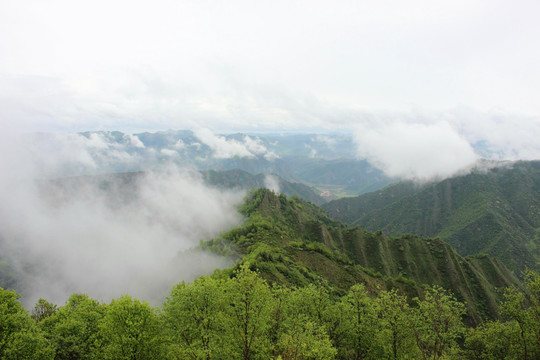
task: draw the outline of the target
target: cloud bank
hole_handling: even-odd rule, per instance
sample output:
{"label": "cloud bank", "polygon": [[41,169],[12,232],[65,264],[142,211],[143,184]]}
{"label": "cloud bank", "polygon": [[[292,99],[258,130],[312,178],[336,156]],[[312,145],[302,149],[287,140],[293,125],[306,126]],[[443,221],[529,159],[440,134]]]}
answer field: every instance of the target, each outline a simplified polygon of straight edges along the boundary
{"label": "cloud bank", "polygon": [[[0,143],[0,245],[3,257],[9,261],[19,281],[25,304],[30,305],[41,297],[60,304],[73,292],[87,292],[92,296],[107,301],[124,293],[157,303],[177,281],[188,280],[228,264],[226,260],[201,252],[188,250],[198,244],[200,239],[211,238],[241,222],[241,217],[235,209],[243,197],[241,193],[221,191],[205,186],[199,175],[190,171],[170,168],[157,172],[132,174],[128,176],[75,177],[50,180],[55,174],[62,173],[66,167],[93,170],[96,165],[91,151],[98,149],[115,153],[96,138],[75,136],[51,149],[43,149],[43,155],[50,160],[38,167],[33,158],[34,152],[28,151],[27,144],[19,142],[14,138],[3,138]],[[128,139],[136,148],[141,146],[135,139]],[[130,156],[126,152],[112,156]]]}
{"label": "cloud bank", "polygon": [[200,141],[211,149],[214,157],[220,159],[227,159],[235,157],[241,157],[254,158],[260,156],[268,160],[273,160],[278,157],[275,153],[267,149],[258,137],[243,136],[242,141],[234,139],[230,139],[214,134],[210,129],[200,129],[195,131],[195,135]]}
{"label": "cloud bank", "polygon": [[389,176],[423,181],[435,178],[441,178],[453,175],[457,171],[474,163],[479,158],[469,142],[458,133],[446,122],[440,122],[432,124],[414,123],[409,123],[397,121],[380,124],[359,125],[354,136],[357,143],[359,156],[369,160],[372,164],[385,172]]}

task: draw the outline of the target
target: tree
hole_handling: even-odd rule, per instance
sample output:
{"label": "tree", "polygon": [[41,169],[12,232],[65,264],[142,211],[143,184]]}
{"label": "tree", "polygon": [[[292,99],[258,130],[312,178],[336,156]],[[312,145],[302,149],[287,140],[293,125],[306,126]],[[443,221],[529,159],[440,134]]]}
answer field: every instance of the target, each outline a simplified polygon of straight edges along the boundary
{"label": "tree", "polygon": [[342,340],[340,346],[340,357],[345,358],[358,360],[363,359],[376,359],[381,357],[381,348],[376,335],[377,331],[377,316],[373,300],[369,296],[363,284],[358,284],[351,287],[348,293],[341,299],[340,310],[343,315],[343,320],[340,327],[340,331],[342,335]]}
{"label": "tree", "polygon": [[519,328],[514,320],[510,322],[490,321],[479,325],[475,328],[468,329],[464,344],[464,353],[467,359],[484,360],[503,360],[513,358],[520,353],[519,348],[519,341],[515,341],[519,338]]}
{"label": "tree", "polygon": [[229,335],[230,349],[233,358],[246,360],[255,359],[269,359],[270,351],[269,332],[272,294],[266,282],[244,264],[236,273],[236,276],[232,280],[230,288],[230,303],[227,310],[227,316],[226,323]]}
{"label": "tree", "polygon": [[87,294],[72,294],[64,306],[61,306],[56,313],[44,318],[38,323],[38,327],[44,331],[45,335],[54,346],[57,358],[64,359],[93,359],[98,352],[99,344],[102,343],[99,325],[105,313],[105,305],[94,299],[89,298]]}
{"label": "tree", "polygon": [[28,321],[28,317],[24,309],[18,300],[19,296],[14,291],[10,291],[0,288],[0,357],[2,357],[6,348],[8,347],[16,333],[29,326]]}
{"label": "tree", "polygon": [[270,320],[271,319],[269,330],[269,340],[273,346],[272,351],[273,358],[279,356],[279,350],[276,344],[279,342],[281,336],[285,330],[285,323],[288,319],[288,311],[290,306],[289,302],[290,296],[292,290],[290,288],[279,286],[274,286],[272,289],[272,297],[273,295]]}
{"label": "tree", "polygon": [[50,316],[54,315],[57,311],[57,306],[43,299],[39,299],[34,308],[32,311],[31,316],[36,322],[39,322]]}
{"label": "tree", "polygon": [[520,352],[523,359],[526,360],[529,358],[529,352],[530,342],[533,340],[530,335],[530,331],[529,327],[530,323],[529,314],[527,314],[527,306],[524,293],[520,292],[515,288],[506,288],[504,295],[504,300],[501,306],[501,313],[505,318],[514,322],[519,328],[519,342],[521,346]]}
{"label": "tree", "polygon": [[525,275],[525,284],[527,291],[525,294],[528,302],[527,316],[529,330],[533,338],[531,344],[534,346],[530,350],[535,359],[540,356],[540,275],[532,270],[526,270]]}
{"label": "tree", "polygon": [[415,314],[413,322],[413,329],[417,345],[424,359],[439,359],[447,355],[456,343],[457,338],[461,336],[465,329],[462,321],[462,317],[465,311],[464,305],[456,300],[454,296],[447,291],[436,285],[431,288],[427,289],[423,301],[415,297],[418,306],[415,310]]}
{"label": "tree", "polygon": [[402,358],[406,355],[410,358],[414,351],[414,336],[412,336],[411,319],[411,310],[408,305],[407,298],[398,294],[396,289],[389,291],[381,291],[378,295],[376,299],[378,319],[378,326],[381,331],[379,333],[384,349],[385,355],[390,359],[396,360]]}
{"label": "tree", "polygon": [[157,359],[162,358],[164,353],[163,342],[156,313],[148,304],[125,295],[112,301],[107,307],[103,320],[100,325],[100,331],[103,343],[102,356],[104,359],[127,360]]}
{"label": "tree", "polygon": [[183,282],[175,286],[163,306],[161,317],[168,337],[169,349],[168,353],[170,357],[181,359],[223,359],[224,335],[226,330],[224,313],[228,302],[226,287],[230,281],[218,280],[208,277],[202,277],[189,284]]}
{"label": "tree", "polygon": [[282,334],[277,344],[281,358],[284,360],[302,360],[306,359],[315,360],[324,360],[333,359],[337,353],[323,327],[321,327],[308,320],[302,319],[289,328],[287,332]]}
{"label": "tree", "polygon": [[15,333],[12,338],[9,345],[5,349],[2,359],[9,360],[50,360],[54,359],[54,350],[53,348],[43,335],[41,331],[35,325],[33,326],[27,327]]}
{"label": "tree", "polygon": [[331,359],[335,357],[337,350],[332,345],[330,338],[327,333],[327,326],[332,327],[334,319],[331,315],[331,310],[333,303],[324,287],[322,286],[309,285],[308,287],[287,291],[283,291],[281,311],[282,315],[276,347],[276,353],[285,360],[290,359]]}
{"label": "tree", "polygon": [[18,300],[19,295],[12,291],[5,290],[0,287],[0,359],[52,359],[54,355],[54,351],[42,334]]}

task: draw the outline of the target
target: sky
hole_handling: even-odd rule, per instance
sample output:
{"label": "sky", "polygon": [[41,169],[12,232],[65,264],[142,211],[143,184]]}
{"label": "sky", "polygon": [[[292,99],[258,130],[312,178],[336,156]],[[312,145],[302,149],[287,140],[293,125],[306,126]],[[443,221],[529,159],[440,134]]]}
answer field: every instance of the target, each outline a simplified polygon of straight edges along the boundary
{"label": "sky", "polygon": [[511,117],[525,123],[539,123],[540,99],[540,24],[537,20],[540,4],[536,1],[460,0],[450,1],[253,1],[181,0],[133,1],[1,0],[0,5],[0,117],[3,125],[25,131],[121,130],[131,132],[150,130],[210,128],[217,132],[246,131],[347,131],[356,125],[382,118],[407,119],[425,123],[425,119],[459,117],[464,113],[473,118]]}
{"label": "sky", "polygon": [[[540,41],[539,1],[465,0],[446,1],[420,0],[394,1],[254,1],[180,0],[133,1],[1,0],[0,5],[0,124],[4,131],[29,132],[75,132],[91,130],[118,130],[130,133],[188,128],[199,133],[270,132],[345,133],[354,135],[359,155],[391,173],[400,173],[387,159],[407,158],[406,162],[419,164],[417,154],[445,152],[444,159],[463,156],[460,166],[480,157],[515,160],[540,158]],[[479,144],[486,152],[478,153]]]}

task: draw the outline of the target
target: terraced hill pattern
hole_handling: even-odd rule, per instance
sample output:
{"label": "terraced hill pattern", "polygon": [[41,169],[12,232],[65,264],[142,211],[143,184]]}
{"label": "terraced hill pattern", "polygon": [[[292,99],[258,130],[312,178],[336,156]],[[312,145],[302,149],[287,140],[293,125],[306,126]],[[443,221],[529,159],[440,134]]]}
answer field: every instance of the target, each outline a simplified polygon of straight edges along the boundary
{"label": "terraced hill pattern", "polygon": [[500,288],[514,285],[519,286],[519,282],[502,262],[488,256],[464,257],[459,255],[446,243],[438,239],[426,239],[408,235],[395,238],[379,232],[372,233],[356,227],[350,229],[346,224],[330,219],[319,207],[295,197],[288,199],[283,195],[277,195],[271,191],[262,189],[250,194],[241,210],[248,218],[245,224],[226,233],[222,237],[205,243],[203,247],[224,253],[234,248],[242,258],[240,263],[248,263],[270,282],[295,287],[316,283],[326,283],[336,294],[343,294],[352,285],[359,282],[366,283],[371,291],[396,287],[411,296],[417,296],[423,292],[423,285],[436,284],[453,291],[458,299],[467,303],[469,320],[476,323],[482,318],[492,318],[497,316],[497,302],[501,296]]}
{"label": "terraced hill pattern", "polygon": [[374,231],[381,230],[386,234],[395,236],[406,233],[418,234],[419,236],[436,237],[447,242],[463,256],[484,253],[501,260],[511,269],[519,273],[527,267],[538,270],[540,258],[540,161],[523,161],[499,166],[486,170],[476,169],[467,175],[457,176],[438,182],[420,186],[407,182],[395,184],[378,191],[352,198],[344,198],[322,205],[328,214],[333,218]]}

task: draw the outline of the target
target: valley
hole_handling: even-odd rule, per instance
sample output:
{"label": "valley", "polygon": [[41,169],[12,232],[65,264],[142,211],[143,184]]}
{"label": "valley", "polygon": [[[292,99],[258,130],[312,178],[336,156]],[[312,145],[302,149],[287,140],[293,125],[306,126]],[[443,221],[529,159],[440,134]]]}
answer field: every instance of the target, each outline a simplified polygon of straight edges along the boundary
{"label": "valley", "polygon": [[[530,345],[537,325],[532,317],[537,305],[532,295],[537,291],[540,238],[540,161],[497,162],[483,161],[448,178],[423,181],[391,178],[364,160],[349,159],[348,138],[339,136],[322,138],[312,135],[265,136],[197,134],[189,131],[127,135],[117,132],[79,134],[85,139],[106,144],[88,148],[95,166],[83,170],[68,161],[55,169],[57,177],[43,176],[31,183],[21,182],[7,199],[15,211],[10,216],[23,222],[29,212],[41,221],[25,230],[6,222],[0,240],[0,288],[17,290],[28,309],[38,294],[46,293],[56,299],[69,298],[64,306],[40,298],[31,312],[32,320],[20,320],[19,327],[35,333],[34,341],[43,343],[43,356],[95,356],[101,350],[114,359],[121,344],[105,338],[120,328],[112,323],[115,307],[132,308],[154,326],[144,330],[152,334],[147,356],[175,352],[181,357],[195,350],[221,359],[223,341],[230,341],[232,358],[238,358],[240,335],[223,329],[219,335],[209,328],[204,336],[217,343],[198,343],[196,330],[177,333],[175,321],[192,327],[197,306],[207,303],[209,311],[200,316],[204,323],[216,315],[234,329],[238,296],[254,296],[262,322],[252,326],[257,341],[249,351],[267,356],[286,356],[296,342],[291,336],[305,336],[312,349],[319,348],[323,358],[350,359],[352,348],[364,359],[421,357],[436,353],[473,360],[477,351],[493,354],[486,332],[499,331],[505,336],[507,355],[540,353],[540,348],[515,346],[521,325]],[[77,313],[76,303],[92,309],[92,343],[83,337],[85,322],[77,321],[79,348],[64,345],[63,322],[90,314]],[[444,349],[428,343],[434,332],[427,330],[429,306],[444,305],[432,314],[448,316],[455,332],[447,335]],[[392,320],[409,333],[393,337],[395,344],[402,341],[402,353],[391,342],[390,332]],[[402,310],[403,319],[392,318],[387,306],[392,302]],[[16,301],[16,293],[2,289],[5,304]],[[102,225],[87,235],[89,221]],[[21,319],[29,315],[22,307],[14,313]],[[348,323],[347,315],[364,319],[356,324]],[[309,313],[296,324],[297,310]],[[121,289],[129,289],[130,295],[116,294]],[[354,338],[355,331],[362,331],[363,336]],[[298,327],[312,330],[301,334]],[[87,290],[97,295],[82,295]],[[107,155],[113,148],[117,155]]]}

